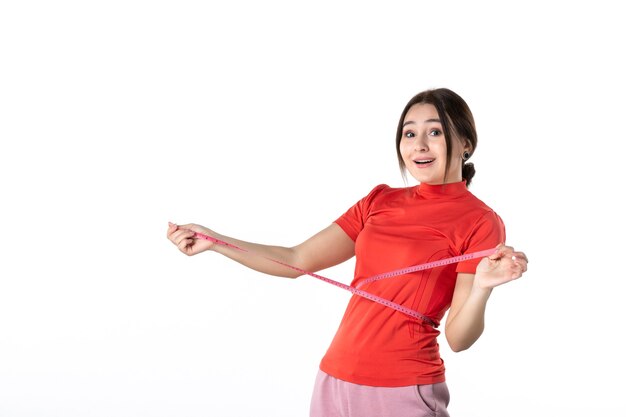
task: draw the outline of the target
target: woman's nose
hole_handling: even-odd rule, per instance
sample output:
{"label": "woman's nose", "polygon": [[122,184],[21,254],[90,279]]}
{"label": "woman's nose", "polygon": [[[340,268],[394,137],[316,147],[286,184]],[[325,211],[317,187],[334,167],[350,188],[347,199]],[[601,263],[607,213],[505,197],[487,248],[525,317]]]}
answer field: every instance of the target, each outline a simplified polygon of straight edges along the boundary
{"label": "woman's nose", "polygon": [[424,137],[420,135],[421,136],[417,136],[415,142],[414,141],[415,149],[421,152],[425,152],[429,150],[427,140],[428,139]]}

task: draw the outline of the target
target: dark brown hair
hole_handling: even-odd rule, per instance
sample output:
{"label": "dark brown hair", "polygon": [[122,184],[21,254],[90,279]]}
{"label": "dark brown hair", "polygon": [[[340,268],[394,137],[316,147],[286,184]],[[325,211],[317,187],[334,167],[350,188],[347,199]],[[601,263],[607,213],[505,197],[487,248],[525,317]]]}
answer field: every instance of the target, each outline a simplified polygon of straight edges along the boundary
{"label": "dark brown hair", "polygon": [[[396,141],[396,148],[398,160],[403,177],[406,175],[406,168],[400,152],[400,142],[402,138],[403,126],[404,120],[407,113],[412,106],[418,104],[431,104],[436,108],[442,127],[447,149],[446,162],[446,166],[444,178],[444,183],[447,176],[449,164],[451,159],[452,145],[453,137],[458,137],[461,142],[470,146],[469,152],[471,157],[477,146],[477,136],[475,124],[473,116],[466,102],[457,93],[445,88],[426,90],[413,97],[406,105],[401,115],[397,130]],[[474,163],[468,163],[464,160],[462,164],[462,176],[468,187],[475,173]]]}

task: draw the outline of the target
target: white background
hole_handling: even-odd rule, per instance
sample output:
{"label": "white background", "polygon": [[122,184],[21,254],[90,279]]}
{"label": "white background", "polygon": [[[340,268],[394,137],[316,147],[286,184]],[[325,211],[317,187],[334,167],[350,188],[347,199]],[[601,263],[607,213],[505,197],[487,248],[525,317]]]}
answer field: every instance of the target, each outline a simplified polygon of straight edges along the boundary
{"label": "white background", "polygon": [[[623,335],[623,205],[624,115],[624,28],[615,2],[468,2],[128,1],[5,1],[0,8],[0,416],[190,416],[306,416],[317,366],[337,327],[349,294],[306,276],[295,281],[260,275],[213,253],[186,258],[165,237],[167,222],[196,222],[241,239],[293,246],[326,226],[379,183],[404,186],[395,160],[394,133],[400,112],[410,97],[426,88],[449,87],[466,99],[477,121],[480,142],[473,158],[477,171],[471,190],[495,209],[507,223],[508,243],[528,253],[531,268],[522,279],[495,290],[489,303],[486,332],[470,351],[455,354],[440,340],[452,397],[452,416],[626,415],[623,394],[624,357],[618,341]],[[323,272],[344,282],[351,281],[353,262]]]}

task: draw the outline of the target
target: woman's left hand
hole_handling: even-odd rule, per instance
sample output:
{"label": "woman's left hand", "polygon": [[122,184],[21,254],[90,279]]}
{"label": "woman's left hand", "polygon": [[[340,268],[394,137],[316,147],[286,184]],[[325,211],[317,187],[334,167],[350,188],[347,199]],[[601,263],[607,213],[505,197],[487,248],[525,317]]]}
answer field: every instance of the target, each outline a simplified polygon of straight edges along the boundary
{"label": "woman's left hand", "polygon": [[502,245],[497,246],[497,250],[493,255],[483,258],[477,267],[474,281],[474,285],[482,289],[490,289],[513,280],[520,278],[527,269],[528,260],[526,256],[523,252],[515,251],[513,247]]}

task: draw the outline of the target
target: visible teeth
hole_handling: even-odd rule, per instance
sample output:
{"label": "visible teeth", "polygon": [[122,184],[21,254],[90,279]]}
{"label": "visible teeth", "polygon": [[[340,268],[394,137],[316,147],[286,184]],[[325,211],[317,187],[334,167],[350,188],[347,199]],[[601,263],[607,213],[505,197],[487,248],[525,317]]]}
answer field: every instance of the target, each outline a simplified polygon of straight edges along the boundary
{"label": "visible teeth", "polygon": [[414,161],[418,164],[424,164],[432,162],[434,160],[424,160],[420,161]]}

